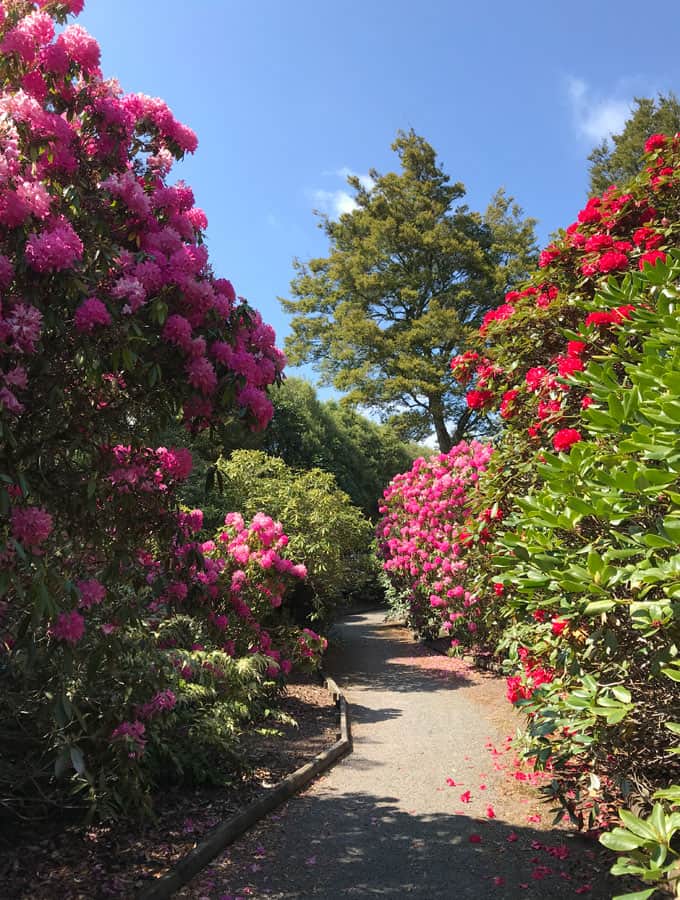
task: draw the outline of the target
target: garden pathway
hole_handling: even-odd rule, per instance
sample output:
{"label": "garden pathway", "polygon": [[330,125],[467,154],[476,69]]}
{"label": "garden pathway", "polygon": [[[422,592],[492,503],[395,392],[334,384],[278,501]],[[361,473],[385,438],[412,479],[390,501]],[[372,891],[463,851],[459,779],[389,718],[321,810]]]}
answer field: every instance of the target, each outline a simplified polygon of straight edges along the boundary
{"label": "garden pathway", "polygon": [[590,898],[609,898],[622,889],[607,873],[596,843],[586,843],[569,832],[550,828],[550,811],[537,800],[536,789],[515,778],[516,770],[505,740],[517,723],[505,699],[503,680],[474,672],[465,663],[438,655],[411,641],[408,631],[384,623],[384,610],[352,614],[334,629],[334,651],[327,664],[349,700],[355,751],[305,791],[234,844],[180,895],[192,898],[275,898],[281,900],[312,898],[490,898],[564,898],[582,894]]}

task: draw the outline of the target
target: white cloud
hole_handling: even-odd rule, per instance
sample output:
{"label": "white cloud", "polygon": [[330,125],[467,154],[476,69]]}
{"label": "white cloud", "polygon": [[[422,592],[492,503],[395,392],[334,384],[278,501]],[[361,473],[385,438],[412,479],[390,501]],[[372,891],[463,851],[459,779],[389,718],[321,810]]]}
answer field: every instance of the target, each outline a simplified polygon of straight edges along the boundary
{"label": "white cloud", "polygon": [[332,218],[337,218],[340,214],[351,212],[359,207],[351,195],[347,192],[342,190],[330,191],[318,189],[312,192],[312,199],[317,210],[328,215]]}
{"label": "white cloud", "polygon": [[345,180],[351,176],[357,177],[360,183],[365,190],[369,191],[374,187],[375,183],[374,179],[368,174],[357,173],[347,167],[343,167],[334,173]]}
{"label": "white cloud", "polygon": [[[311,198],[315,209],[327,215],[332,219],[336,219],[341,215],[356,210],[358,206],[353,196],[348,190],[338,189],[334,190],[316,189],[311,192]],[[375,183],[370,175],[357,173],[347,167],[343,167],[338,170],[322,172],[323,175],[338,178],[342,178],[345,182],[350,175],[358,178],[361,185],[365,190],[370,191]]]}
{"label": "white cloud", "polygon": [[620,133],[631,112],[631,102],[613,97],[605,97],[596,93],[584,80],[572,77],[567,82],[567,92],[575,126],[580,135],[594,142],[598,143],[616,133]]}

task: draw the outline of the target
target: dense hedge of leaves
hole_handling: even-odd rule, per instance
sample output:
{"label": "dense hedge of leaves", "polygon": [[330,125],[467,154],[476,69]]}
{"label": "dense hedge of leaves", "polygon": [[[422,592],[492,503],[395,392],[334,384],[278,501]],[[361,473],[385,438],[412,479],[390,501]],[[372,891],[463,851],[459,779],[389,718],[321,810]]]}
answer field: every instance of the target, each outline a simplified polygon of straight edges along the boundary
{"label": "dense hedge of leaves", "polygon": [[[468,643],[485,640],[506,658],[509,697],[529,713],[525,752],[540,766],[551,765],[556,775],[549,791],[579,824],[601,825],[611,818],[611,803],[651,807],[651,794],[659,790],[652,822],[623,812],[626,825],[602,840],[628,856],[616,867],[652,882],[665,877],[677,858],[678,796],[673,737],[678,731],[678,524],[680,520],[678,398],[678,245],[680,139],[655,135],[646,142],[646,167],[633,183],[591,199],[572,224],[542,253],[539,271],[528,285],[507,295],[505,303],[485,316],[477,348],[453,358],[453,376],[468,386],[468,403],[472,409],[495,411],[505,426],[478,485],[459,506],[467,504],[464,589],[480,613]],[[443,624],[456,609],[453,599],[440,607]]]}
{"label": "dense hedge of leaves", "polygon": [[365,599],[380,592],[377,580],[379,569],[375,555],[372,524],[338,487],[332,475],[319,469],[297,470],[288,466],[280,459],[255,450],[240,450],[217,462],[215,502],[221,507],[236,510],[249,517],[264,509],[281,522],[289,539],[286,553],[289,558],[305,565],[308,576],[297,587],[290,601],[297,621],[329,622],[338,603],[350,601],[355,594]]}
{"label": "dense hedge of leaves", "polygon": [[212,543],[199,539],[201,511],[180,512],[176,492],[192,471],[191,453],[184,447],[158,447],[158,438],[173,423],[184,422],[186,435],[236,419],[262,428],[272,413],[265,389],[278,380],[284,361],[271,328],[211,270],[203,236],[207,221],[186,184],[170,181],[173,162],[196,149],[196,135],[175,119],[163,100],[122,92],[117,82],[101,77],[98,43],[82,28],[65,21],[83,8],[83,0],[9,0],[0,6],[0,671],[0,815],[29,818],[88,799],[101,816],[129,813],[145,804],[148,788],[162,778],[220,778],[231,761],[240,725],[297,658],[306,664],[316,658],[323,642],[314,633],[291,630],[282,611],[292,586],[304,578],[305,570],[284,556],[286,539],[279,524],[265,516],[227,519]]}

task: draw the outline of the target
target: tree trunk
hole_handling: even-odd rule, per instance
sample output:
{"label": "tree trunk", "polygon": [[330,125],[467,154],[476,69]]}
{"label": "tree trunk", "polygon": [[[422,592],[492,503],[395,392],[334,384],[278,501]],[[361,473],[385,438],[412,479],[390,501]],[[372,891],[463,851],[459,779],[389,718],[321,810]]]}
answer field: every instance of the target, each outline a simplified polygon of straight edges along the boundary
{"label": "tree trunk", "polygon": [[452,440],[446,425],[443,408],[439,400],[429,400],[429,411],[435,430],[440,452],[444,453],[448,453],[453,445]]}
{"label": "tree trunk", "polygon": [[453,434],[450,434],[446,424],[442,405],[437,400],[431,400],[429,406],[429,411],[435,430],[440,452],[447,453],[464,438],[474,411],[470,408],[466,408],[457,421]]}
{"label": "tree trunk", "polygon": [[451,442],[451,446],[455,445],[464,439],[468,426],[473,415],[473,410],[467,407],[459,418]]}

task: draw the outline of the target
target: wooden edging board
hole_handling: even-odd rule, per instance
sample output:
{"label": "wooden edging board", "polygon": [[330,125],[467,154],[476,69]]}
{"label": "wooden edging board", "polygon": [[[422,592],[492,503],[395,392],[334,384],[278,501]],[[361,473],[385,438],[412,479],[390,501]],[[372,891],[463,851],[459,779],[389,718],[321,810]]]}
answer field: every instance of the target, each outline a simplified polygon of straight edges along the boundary
{"label": "wooden edging board", "polygon": [[329,768],[342,757],[352,750],[350,725],[346,700],[334,680],[326,677],[325,686],[338,705],[340,717],[340,738],[330,747],[283,779],[263,797],[251,804],[239,813],[222,822],[166,873],[143,887],[137,896],[138,900],[165,900],[185,885],[222,851],[267,814],[279,806],[309,783],[316,776]]}

